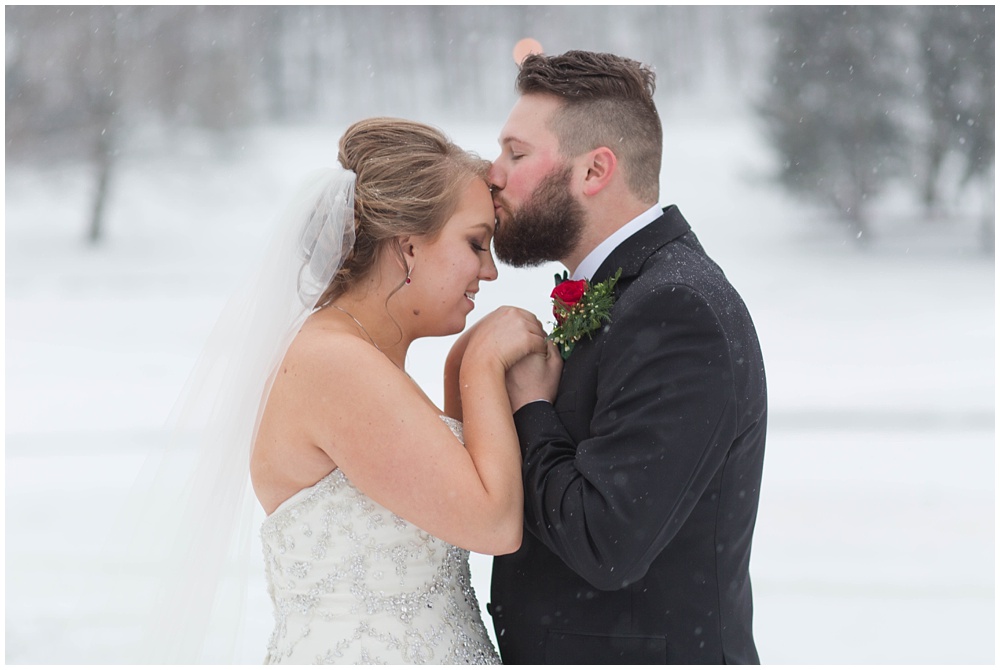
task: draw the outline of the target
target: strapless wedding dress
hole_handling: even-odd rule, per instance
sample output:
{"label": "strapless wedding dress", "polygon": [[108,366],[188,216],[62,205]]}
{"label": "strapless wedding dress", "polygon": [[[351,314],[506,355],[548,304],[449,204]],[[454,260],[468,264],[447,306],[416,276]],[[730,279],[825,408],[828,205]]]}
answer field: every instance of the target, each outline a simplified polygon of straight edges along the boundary
{"label": "strapless wedding dress", "polygon": [[[268,590],[274,605],[275,625],[264,663],[435,664],[495,664],[501,662],[486,632],[470,579],[469,552],[441,541],[394,514],[357,490],[338,468],[311,487],[296,493],[265,519],[261,530]],[[458,439],[463,440],[461,423],[442,416]]]}

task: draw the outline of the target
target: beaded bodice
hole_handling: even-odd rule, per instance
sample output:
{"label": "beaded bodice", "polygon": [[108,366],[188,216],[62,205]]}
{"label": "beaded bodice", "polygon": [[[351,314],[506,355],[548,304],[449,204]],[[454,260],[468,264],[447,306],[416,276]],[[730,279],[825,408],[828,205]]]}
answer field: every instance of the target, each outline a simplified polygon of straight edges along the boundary
{"label": "beaded bodice", "polygon": [[[275,610],[275,627],[268,645],[266,663],[389,663],[476,664],[499,663],[499,659],[485,630],[471,583],[467,551],[448,544],[423,531],[362,494],[338,468],[311,487],[295,494],[265,520],[261,530],[268,588]],[[461,441],[461,423],[442,417]]]}

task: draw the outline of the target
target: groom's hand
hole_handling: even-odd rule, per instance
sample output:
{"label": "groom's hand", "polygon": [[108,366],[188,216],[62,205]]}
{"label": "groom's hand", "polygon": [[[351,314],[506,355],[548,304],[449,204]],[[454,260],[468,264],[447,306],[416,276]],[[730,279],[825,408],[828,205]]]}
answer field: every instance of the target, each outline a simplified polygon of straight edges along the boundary
{"label": "groom's hand", "polygon": [[540,400],[554,402],[562,368],[563,361],[556,346],[550,342],[546,342],[546,354],[528,354],[506,372],[506,385],[513,413],[525,405]]}

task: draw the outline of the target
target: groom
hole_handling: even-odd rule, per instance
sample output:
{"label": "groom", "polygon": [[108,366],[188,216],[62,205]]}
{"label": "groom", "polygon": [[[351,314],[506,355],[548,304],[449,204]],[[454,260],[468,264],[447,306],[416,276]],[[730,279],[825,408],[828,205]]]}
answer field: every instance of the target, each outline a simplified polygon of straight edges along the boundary
{"label": "groom", "polygon": [[766,427],[766,387],[761,351],[748,310],[721,270],[707,255],[676,206],[658,207],[662,133],[653,99],[654,73],[637,62],[613,55],[574,51],[558,56],[531,55],[523,61],[516,83],[520,96],[500,134],[501,154],[490,171],[498,223],[494,246],[500,259],[517,267],[558,259],[576,278],[605,283],[621,269],[608,324],[579,339],[565,363],[555,404],[535,400],[544,375],[540,357],[531,357],[512,371],[512,401],[524,461],[525,529],[521,550],[494,560],[490,609],[504,663],[757,663],[748,568],[760,486]]}

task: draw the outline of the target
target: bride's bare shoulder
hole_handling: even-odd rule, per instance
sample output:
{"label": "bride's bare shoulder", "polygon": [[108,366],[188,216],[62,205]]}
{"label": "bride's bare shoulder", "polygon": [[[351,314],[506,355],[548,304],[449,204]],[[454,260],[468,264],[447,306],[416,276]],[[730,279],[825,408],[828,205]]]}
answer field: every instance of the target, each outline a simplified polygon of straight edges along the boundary
{"label": "bride's bare shoulder", "polygon": [[391,373],[396,369],[381,352],[357,333],[355,329],[335,321],[323,320],[307,320],[290,344],[284,360],[282,372],[295,371],[301,374],[329,379],[331,373],[343,375]]}

